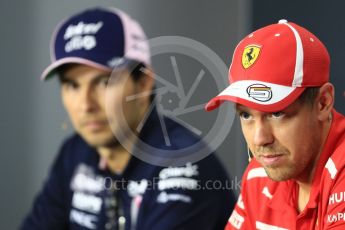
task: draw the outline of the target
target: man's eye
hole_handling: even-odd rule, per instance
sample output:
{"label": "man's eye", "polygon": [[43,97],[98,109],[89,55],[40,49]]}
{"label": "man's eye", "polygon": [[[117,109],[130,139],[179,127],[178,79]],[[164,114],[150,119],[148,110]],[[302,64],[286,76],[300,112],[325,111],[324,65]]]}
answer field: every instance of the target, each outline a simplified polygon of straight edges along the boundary
{"label": "man's eye", "polygon": [[102,78],[104,79],[100,80],[100,84],[104,85],[105,86],[109,85],[108,84],[108,80],[110,79],[106,78]]}
{"label": "man's eye", "polygon": [[110,80],[108,76],[104,77],[103,77],[99,79],[98,84],[102,86],[107,86],[109,84]]}
{"label": "man's eye", "polygon": [[284,116],[284,113],[282,112],[273,112],[275,113],[271,113],[271,116],[274,118],[279,118]]}
{"label": "man's eye", "polygon": [[72,82],[64,82],[63,85],[66,89],[73,89],[74,90],[78,88],[78,85],[76,83]]}
{"label": "man's eye", "polygon": [[251,116],[249,113],[245,112],[241,112],[240,111],[239,116],[242,120],[248,120],[252,117]]}

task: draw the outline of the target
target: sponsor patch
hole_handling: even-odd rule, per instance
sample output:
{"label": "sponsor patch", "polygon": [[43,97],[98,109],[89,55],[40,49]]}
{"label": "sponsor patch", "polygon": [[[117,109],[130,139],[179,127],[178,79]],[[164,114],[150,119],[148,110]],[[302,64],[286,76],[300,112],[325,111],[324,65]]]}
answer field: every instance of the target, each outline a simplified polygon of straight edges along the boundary
{"label": "sponsor patch", "polygon": [[73,191],[86,192],[86,193],[95,194],[101,192],[104,188],[104,178],[100,176],[95,174],[94,170],[89,166],[85,164],[80,164],[77,168],[74,175],[70,186]]}
{"label": "sponsor patch", "polygon": [[329,196],[329,205],[331,205],[339,203],[345,202],[345,192],[337,192],[339,193],[334,193]]}
{"label": "sponsor patch", "polygon": [[187,163],[185,167],[171,167],[165,168],[160,171],[159,176],[162,179],[166,179],[172,177],[189,177],[196,176],[199,174],[197,165],[192,165],[191,163]]}
{"label": "sponsor patch", "polygon": [[240,229],[244,221],[244,217],[239,214],[238,214],[236,210],[234,210],[231,215],[228,221],[229,221],[230,224],[237,229]]}
{"label": "sponsor patch", "polygon": [[327,221],[328,223],[332,223],[340,221],[345,221],[345,213],[341,212],[342,213],[339,213],[327,215]]}
{"label": "sponsor patch", "polygon": [[177,188],[185,189],[194,190],[198,188],[198,181],[195,179],[180,177],[178,178],[169,178],[164,180],[160,180],[158,183],[158,188],[159,190],[174,189],[179,189]]}
{"label": "sponsor patch", "polygon": [[65,41],[66,40],[70,40],[65,44],[65,52],[69,53],[73,51],[82,49],[89,50],[90,50],[97,46],[96,35],[103,25],[103,22],[101,21],[97,23],[88,23],[80,22],[76,25],[69,25],[66,30],[64,36]]}
{"label": "sponsor patch", "polygon": [[71,210],[70,215],[70,221],[78,224],[86,228],[91,229],[96,229],[97,227],[95,223],[96,221],[97,223],[97,217],[93,215],[88,214],[75,210]]}
{"label": "sponsor patch", "polygon": [[179,201],[187,203],[191,203],[192,200],[191,197],[183,194],[172,193],[162,192],[158,195],[157,200],[157,202],[160,203],[166,203],[170,201]]}
{"label": "sponsor patch", "polygon": [[251,84],[246,90],[247,93],[249,97],[254,99],[258,101],[265,102],[271,100],[272,96],[272,92],[271,87],[261,84]]}
{"label": "sponsor patch", "polygon": [[96,196],[83,193],[79,192],[75,192],[73,195],[72,203],[73,207],[74,207],[81,210],[97,214],[98,213],[100,212],[102,204],[102,200],[101,198]]}

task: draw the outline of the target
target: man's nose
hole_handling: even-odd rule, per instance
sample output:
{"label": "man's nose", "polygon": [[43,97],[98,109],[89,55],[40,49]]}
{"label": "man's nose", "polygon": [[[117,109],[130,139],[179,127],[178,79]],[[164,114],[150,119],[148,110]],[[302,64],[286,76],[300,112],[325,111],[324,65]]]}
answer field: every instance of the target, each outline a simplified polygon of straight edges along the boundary
{"label": "man's nose", "polygon": [[88,113],[95,111],[95,110],[97,107],[97,102],[95,92],[92,88],[86,88],[82,90],[79,101],[81,110]]}
{"label": "man's nose", "polygon": [[267,121],[259,120],[258,120],[255,125],[254,132],[254,138],[253,140],[255,145],[258,146],[266,146],[272,144],[274,141],[274,135],[273,135],[271,126],[269,125]]}

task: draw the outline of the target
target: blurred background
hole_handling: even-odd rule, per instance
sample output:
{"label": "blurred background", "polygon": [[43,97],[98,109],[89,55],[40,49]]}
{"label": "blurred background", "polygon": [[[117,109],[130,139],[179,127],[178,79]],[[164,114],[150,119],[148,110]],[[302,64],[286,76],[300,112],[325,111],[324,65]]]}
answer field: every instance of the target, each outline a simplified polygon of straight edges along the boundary
{"label": "blurred background", "polygon": [[[311,1],[247,0],[216,0],[212,1],[200,0],[178,1],[130,0],[123,1],[107,0],[28,0],[0,1],[0,19],[1,30],[0,35],[1,65],[0,72],[2,80],[0,94],[1,107],[0,136],[1,149],[0,160],[0,202],[1,206],[0,229],[16,229],[30,208],[35,195],[39,191],[63,139],[72,132],[67,116],[62,107],[60,99],[59,86],[55,79],[44,83],[40,82],[39,77],[44,68],[50,63],[49,48],[50,37],[56,25],[64,18],[83,9],[93,6],[113,6],[123,10],[140,22],[148,37],[153,38],[161,36],[181,36],[198,41],[213,51],[225,64],[229,66],[235,46],[240,39],[253,30],[266,25],[274,23],[283,18],[297,23],[307,28],[319,37],[326,44],[331,56],[331,81],[336,85],[336,109],[345,114],[345,80],[341,67],[345,59],[345,24],[344,3],[340,1],[329,1],[315,0]],[[246,148],[236,119],[223,143],[218,148],[217,153],[234,180],[239,180],[247,163]],[[205,85],[200,91],[209,91]],[[227,79],[227,75],[217,77]],[[209,95],[215,95],[215,90]],[[228,121],[224,120],[224,126]]]}

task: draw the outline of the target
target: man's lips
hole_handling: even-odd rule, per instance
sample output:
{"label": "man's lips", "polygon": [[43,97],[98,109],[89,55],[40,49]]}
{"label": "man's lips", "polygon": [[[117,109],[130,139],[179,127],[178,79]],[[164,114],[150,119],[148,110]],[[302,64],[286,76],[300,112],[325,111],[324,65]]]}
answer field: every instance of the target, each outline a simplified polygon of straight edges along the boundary
{"label": "man's lips", "polygon": [[93,130],[99,129],[103,127],[108,124],[106,121],[100,120],[92,120],[88,121],[84,121],[82,124],[82,126]]}
{"label": "man's lips", "polygon": [[282,162],[285,155],[283,154],[259,154],[259,158],[263,165],[267,166],[271,166],[276,165]]}

